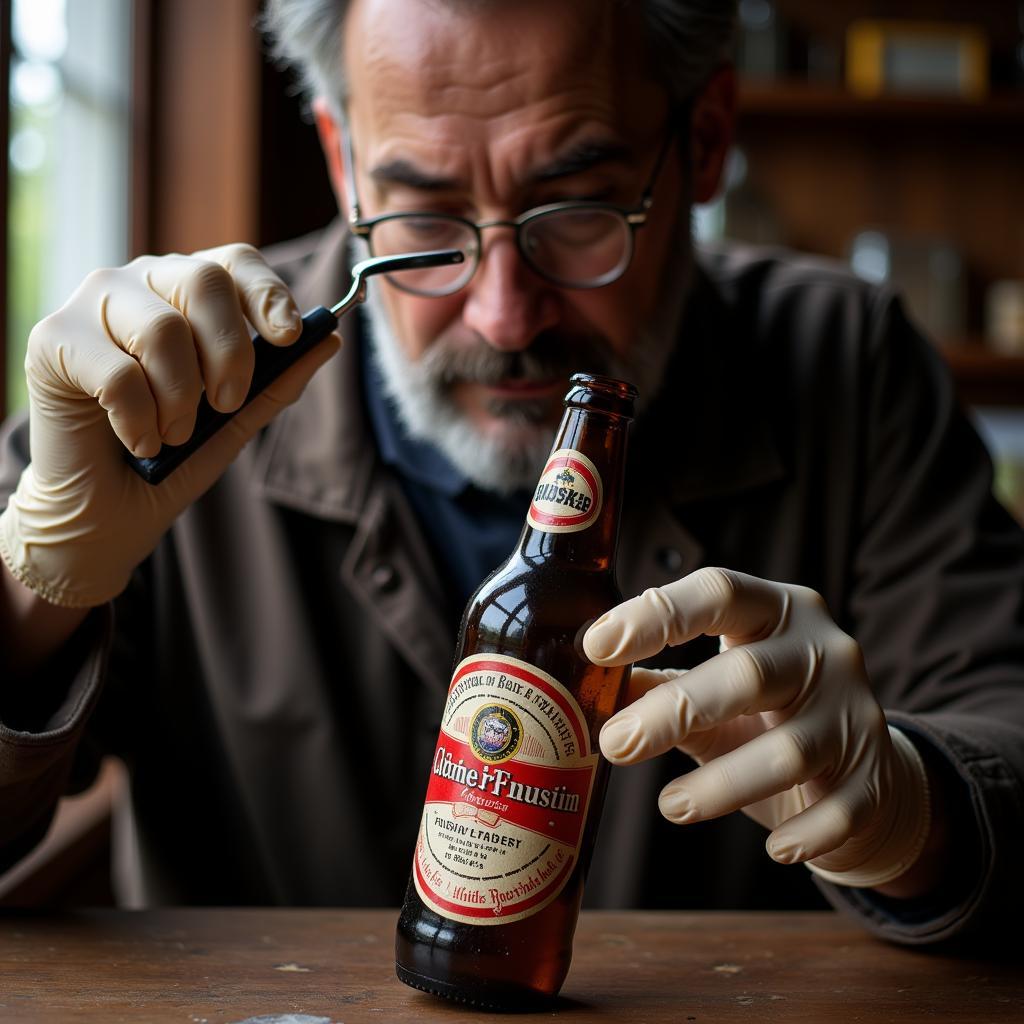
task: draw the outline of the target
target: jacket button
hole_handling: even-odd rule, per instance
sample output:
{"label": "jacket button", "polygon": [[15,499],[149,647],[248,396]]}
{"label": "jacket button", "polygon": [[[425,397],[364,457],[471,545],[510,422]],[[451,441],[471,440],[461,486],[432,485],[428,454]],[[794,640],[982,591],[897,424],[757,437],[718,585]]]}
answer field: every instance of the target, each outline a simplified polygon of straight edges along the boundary
{"label": "jacket button", "polygon": [[662,547],[656,550],[655,558],[659,567],[666,572],[671,573],[677,573],[683,568],[683,556],[676,548],[670,547]]}
{"label": "jacket button", "polygon": [[386,563],[381,563],[374,567],[371,574],[371,580],[375,588],[382,593],[388,593],[394,591],[399,583],[399,576],[394,567]]}

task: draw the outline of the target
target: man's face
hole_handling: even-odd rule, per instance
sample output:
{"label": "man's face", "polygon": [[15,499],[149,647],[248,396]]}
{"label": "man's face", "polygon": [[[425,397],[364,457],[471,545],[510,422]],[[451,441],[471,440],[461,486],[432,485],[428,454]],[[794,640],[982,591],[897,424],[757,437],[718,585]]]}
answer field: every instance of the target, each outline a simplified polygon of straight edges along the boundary
{"label": "man's face", "polygon": [[[345,56],[350,84],[349,122],[356,162],[355,179],[364,217],[396,211],[436,211],[459,214],[473,220],[510,219],[530,208],[565,199],[599,199],[632,208],[637,204],[670,126],[668,96],[644,71],[645,53],[639,16],[593,0],[528,0],[491,4],[428,3],[423,0],[356,0],[347,19]],[[577,370],[611,373],[651,387],[663,366],[668,342],[652,335],[679,305],[665,291],[682,292],[680,254],[688,251],[678,229],[689,212],[677,148],[672,146],[659,177],[650,222],[638,231],[632,264],[617,282],[592,290],[562,288],[543,280],[523,262],[510,228],[485,228],[480,266],[466,288],[444,298],[418,297],[384,283],[376,288],[371,307],[377,341],[385,371],[403,411],[403,393],[433,386],[451,432],[461,432],[477,450],[510,453],[531,445],[543,457],[560,414],[568,374]],[[432,407],[412,426],[428,437],[440,411]],[[529,485],[537,455],[532,453],[513,485]],[[500,484],[500,465],[481,482]]]}

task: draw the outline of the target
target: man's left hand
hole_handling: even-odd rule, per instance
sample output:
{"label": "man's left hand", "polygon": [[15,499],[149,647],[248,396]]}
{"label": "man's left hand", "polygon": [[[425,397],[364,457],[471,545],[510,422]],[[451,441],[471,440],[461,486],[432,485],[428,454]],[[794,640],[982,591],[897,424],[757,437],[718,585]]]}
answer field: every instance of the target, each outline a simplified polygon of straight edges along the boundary
{"label": "man's left hand", "polygon": [[920,756],[908,738],[889,725],[868,683],[861,649],[832,619],[821,596],[806,587],[769,582],[730,570],[705,568],[664,587],[650,590],[612,609],[590,627],[583,640],[586,656],[599,665],[620,665],[644,659],[703,634],[720,636],[721,653],[689,671],[632,670],[631,703],[607,722],[599,737],[603,754],[615,764],[634,764],[676,747],[693,757],[701,767],[668,784],[659,797],[660,810],[670,821],[687,824],[741,810],[772,831],[765,844],[770,855],[781,863],[807,862],[810,869],[836,883],[861,887],[884,886],[914,865],[928,837],[930,824],[928,777]]}

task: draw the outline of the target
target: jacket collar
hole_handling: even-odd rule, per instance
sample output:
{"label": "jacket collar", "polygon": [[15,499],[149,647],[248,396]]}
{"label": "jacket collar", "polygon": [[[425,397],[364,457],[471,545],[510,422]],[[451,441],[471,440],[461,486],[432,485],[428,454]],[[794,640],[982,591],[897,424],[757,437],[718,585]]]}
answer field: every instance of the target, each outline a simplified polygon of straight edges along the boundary
{"label": "jacket collar", "polygon": [[[356,522],[364,507],[376,461],[374,442],[362,394],[358,318],[350,313],[339,322],[342,350],[313,377],[298,401],[284,409],[268,427],[257,462],[255,484],[260,494],[273,501],[323,519]],[[348,288],[349,279],[346,226],[340,219],[327,228],[306,269],[292,290],[302,310],[334,303]]]}
{"label": "jacket collar", "polygon": [[[632,478],[652,472],[672,480],[668,492],[672,506],[735,495],[785,476],[764,397],[755,378],[751,339],[744,337],[718,287],[701,264],[699,260],[678,343],[665,378],[670,383],[637,423],[633,449],[639,455],[632,466]],[[338,326],[343,340],[342,351],[313,378],[300,399],[281,413],[268,428],[257,463],[256,486],[266,498],[324,519],[355,521],[363,510],[378,458],[362,391],[358,316],[349,315]],[[338,220],[326,230],[294,292],[302,309],[330,303],[346,290],[349,276],[345,225]]]}

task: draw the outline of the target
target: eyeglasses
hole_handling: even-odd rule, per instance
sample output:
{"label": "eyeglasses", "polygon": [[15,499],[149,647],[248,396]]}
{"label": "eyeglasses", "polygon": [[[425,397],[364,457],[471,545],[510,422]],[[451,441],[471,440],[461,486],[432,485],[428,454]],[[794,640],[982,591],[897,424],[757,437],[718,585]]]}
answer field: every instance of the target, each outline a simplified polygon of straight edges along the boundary
{"label": "eyeglasses", "polygon": [[675,132],[668,131],[636,208],[628,208],[605,202],[576,200],[546,204],[526,211],[514,219],[475,222],[453,214],[424,212],[402,212],[362,218],[355,185],[353,149],[349,132],[343,132],[343,158],[353,197],[349,221],[352,234],[366,239],[372,256],[382,256],[450,248],[462,250],[467,257],[461,265],[435,267],[388,277],[391,284],[404,291],[425,297],[439,297],[452,294],[467,285],[479,266],[483,245],[481,231],[492,228],[512,228],[519,253],[533,272],[558,287],[592,289],[612,283],[624,274],[633,256],[636,230],[646,224],[653,201],[653,191]]}

